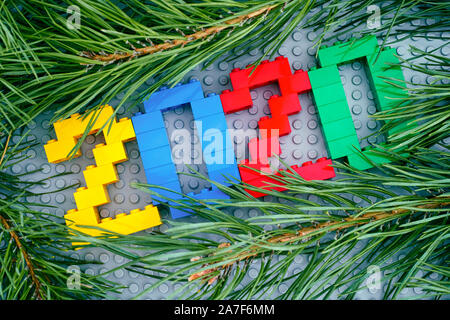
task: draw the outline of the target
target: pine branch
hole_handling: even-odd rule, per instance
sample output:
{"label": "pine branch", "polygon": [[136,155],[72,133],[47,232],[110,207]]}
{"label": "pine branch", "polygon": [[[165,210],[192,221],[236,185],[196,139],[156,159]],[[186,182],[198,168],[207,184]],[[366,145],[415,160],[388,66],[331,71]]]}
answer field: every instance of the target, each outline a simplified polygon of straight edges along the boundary
{"label": "pine branch", "polygon": [[[331,232],[339,230],[340,231],[345,229],[375,221],[381,220],[412,212],[414,209],[396,209],[389,211],[381,211],[368,213],[355,217],[351,216],[338,221],[320,223],[315,226],[302,228],[296,231],[295,233],[291,232],[269,238],[266,242],[276,244],[291,243],[301,241],[306,241],[309,234],[319,234],[323,232]],[[266,243],[262,243],[262,247],[258,245],[251,247],[249,251],[245,251],[231,257],[227,257],[227,261],[232,260],[224,265],[200,271],[189,276],[188,280],[191,281],[198,279],[202,279],[219,270],[223,270],[227,271],[232,265],[240,261],[249,259],[265,253],[270,250],[265,249]],[[420,209],[432,209],[440,207],[446,207],[450,206],[450,202],[440,202],[436,203],[430,203],[419,205],[415,208]],[[218,247],[220,249],[229,247],[231,243],[220,243]],[[436,197],[429,200],[435,200],[450,199],[450,197]],[[219,276],[208,279],[208,284],[212,284]],[[202,257],[195,257],[192,261],[198,261]],[[203,268],[209,265],[207,264],[201,267]]]}
{"label": "pine branch", "polygon": [[[83,52],[82,55],[90,59],[105,62],[117,62],[117,61],[155,53],[175,48],[180,46],[182,47],[196,40],[204,40],[209,36],[216,34],[226,29],[234,26],[263,14],[268,14],[272,9],[276,7],[275,5],[271,5],[244,15],[224,21],[225,26],[214,26],[185,36],[181,39],[172,40],[165,43],[154,45],[146,46],[142,48],[135,48],[133,52],[109,54],[93,54],[89,52]],[[83,64],[87,66],[87,63]]]}
{"label": "pine branch", "polygon": [[24,247],[23,247],[19,238],[17,234],[13,231],[5,218],[1,215],[0,214],[0,219],[2,223],[5,228],[11,235],[25,260],[28,267],[28,270],[32,279],[33,285],[34,283],[36,297],[40,300],[42,300],[42,296],[40,292],[40,290],[41,286],[39,281],[36,276],[34,268],[30,258],[27,252]]}

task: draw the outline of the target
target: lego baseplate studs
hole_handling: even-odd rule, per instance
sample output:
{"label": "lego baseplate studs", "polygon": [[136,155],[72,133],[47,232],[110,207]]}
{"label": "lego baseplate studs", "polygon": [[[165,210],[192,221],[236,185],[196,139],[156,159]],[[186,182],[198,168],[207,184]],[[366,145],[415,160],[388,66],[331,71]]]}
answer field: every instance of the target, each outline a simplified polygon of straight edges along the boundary
{"label": "lego baseplate studs", "polygon": [[[123,118],[117,122],[113,114],[113,107],[106,105],[83,118],[79,114],[75,114],[69,119],[59,121],[54,124],[57,140],[50,140],[44,147],[49,162],[58,163],[69,159],[69,154],[85,131],[89,127],[89,134],[97,132],[110,120],[112,120],[111,128],[105,130],[105,144],[98,144],[93,151],[96,165],[87,166],[83,173],[86,183],[86,187],[79,188],[74,194],[77,209],[69,210],[65,216],[66,224],[72,228],[93,236],[102,235],[102,230],[91,228],[83,228],[83,226],[95,226],[114,233],[127,234],[138,232],[161,224],[158,209],[152,205],[146,206],[144,210],[137,209],[133,210],[129,214],[123,213],[116,215],[116,219],[108,218],[100,219],[97,207],[110,202],[107,185],[118,182],[119,178],[115,165],[128,159],[124,143],[135,139],[135,134],[131,119]],[[73,156],[81,156],[80,151]]]}

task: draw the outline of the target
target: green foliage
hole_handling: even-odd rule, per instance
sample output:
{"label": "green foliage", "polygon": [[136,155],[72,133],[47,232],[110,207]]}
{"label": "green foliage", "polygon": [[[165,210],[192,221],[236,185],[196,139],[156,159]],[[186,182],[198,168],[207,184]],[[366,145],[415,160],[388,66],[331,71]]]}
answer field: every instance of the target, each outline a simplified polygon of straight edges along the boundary
{"label": "green foliage", "polygon": [[[448,117],[448,58],[439,55],[438,49],[426,53],[412,47],[416,58],[402,62],[402,66],[427,75],[432,80],[427,84],[411,85],[410,95],[401,108],[373,115],[376,119],[385,121],[384,132],[404,122],[416,122],[418,126],[391,135],[391,144],[377,150],[396,160],[368,172],[358,171],[343,164],[336,165],[343,176],[332,181],[303,181],[297,174],[287,174],[280,179],[287,183],[288,192],[269,192],[280,201],[263,201],[247,198],[242,185],[236,184],[231,188],[219,187],[232,196],[233,201],[178,201],[178,207],[194,209],[201,218],[198,222],[165,221],[170,227],[165,233],[154,232],[144,237],[134,235],[92,238],[81,234],[70,235],[61,220],[44,212],[45,206],[30,200],[39,195],[32,188],[47,181],[31,181],[29,175],[9,174],[7,169],[26,158],[26,151],[33,142],[27,142],[27,132],[22,132],[23,141],[11,143],[8,138],[44,111],[55,111],[54,121],[77,112],[94,109],[123,92],[117,111],[137,93],[136,103],[164,83],[175,84],[197,65],[205,66],[219,58],[231,60],[255,48],[263,48],[268,55],[274,53],[290,33],[299,25],[322,29],[316,43],[344,33],[362,34],[374,31],[360,29],[370,15],[366,10],[371,3],[380,5],[382,1],[290,1],[272,0],[230,1],[127,1],[119,5],[109,1],[0,0],[0,149],[4,151],[0,159],[0,262],[0,299],[49,299],[102,298],[120,288],[98,276],[81,275],[81,289],[67,290],[68,266],[82,266],[86,262],[70,258],[71,241],[83,241],[127,258],[128,262],[117,268],[126,268],[156,279],[155,284],[142,292],[137,297],[167,281],[179,283],[181,287],[171,295],[178,298],[255,298],[268,295],[278,286],[283,285],[285,289],[278,299],[353,298],[358,291],[365,289],[367,277],[365,266],[369,264],[381,267],[386,299],[396,299],[405,287],[418,289],[422,298],[438,298],[449,294],[448,243],[449,153],[446,147],[437,145],[449,136]],[[377,32],[386,40],[419,37],[448,30],[448,3],[440,1],[399,1],[383,4],[383,24]],[[131,59],[96,60],[112,54],[133,54],[139,48],[157,45],[171,45],[195,33],[212,27],[221,29],[202,38],[150,54],[136,55]],[[68,5],[78,5],[81,10],[81,29],[66,28]],[[236,208],[256,208],[262,214],[248,219],[240,219],[229,213]],[[417,19],[426,20],[427,24],[405,29],[401,24]],[[300,258],[307,262],[303,270],[292,270],[293,261]],[[257,277],[245,283],[244,277],[251,268],[257,269]],[[151,79],[156,79],[151,86],[143,90],[136,90]],[[248,19],[248,15],[261,10],[260,14]],[[396,86],[396,79],[385,79],[389,83]],[[230,19],[240,18],[238,23],[229,24]],[[136,185],[141,189],[149,191],[146,185]],[[210,240],[211,236],[220,237],[217,241]],[[410,157],[402,155],[405,148]]]}

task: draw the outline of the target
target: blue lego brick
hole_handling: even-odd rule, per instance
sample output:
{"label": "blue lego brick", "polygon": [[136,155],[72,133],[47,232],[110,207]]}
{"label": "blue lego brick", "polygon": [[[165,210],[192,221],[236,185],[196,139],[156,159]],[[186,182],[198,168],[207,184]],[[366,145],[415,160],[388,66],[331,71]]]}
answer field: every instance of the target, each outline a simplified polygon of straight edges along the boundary
{"label": "blue lego brick", "polygon": [[141,151],[141,156],[144,167],[144,169],[156,168],[170,164],[173,164],[171,148],[170,145],[167,145],[162,147],[144,151]]}
{"label": "blue lego brick", "polygon": [[239,172],[237,165],[227,164],[215,164],[207,167],[208,171],[208,175],[209,179],[216,182],[225,185],[229,185],[230,183],[226,180],[231,180],[232,182],[236,182],[235,178],[239,181],[241,180]]}
{"label": "blue lego brick", "polygon": [[191,215],[191,213],[183,211],[179,209],[175,208],[170,208],[170,212],[173,219],[176,219],[186,217]]}
{"label": "blue lego brick", "polygon": [[194,119],[201,119],[201,118],[216,114],[223,114],[223,109],[221,101],[219,95],[211,94],[207,97],[199,100],[191,101],[191,107]]}
{"label": "blue lego brick", "polygon": [[136,137],[140,152],[171,145],[169,143],[166,128],[161,128],[151,131],[149,131],[136,135]]}
{"label": "blue lego brick", "polygon": [[225,117],[223,113],[219,114],[216,114],[205,117],[198,119],[194,118],[195,120],[195,124],[199,133],[200,133],[200,129],[201,127],[201,132],[203,136],[209,136],[213,134],[216,134],[219,130],[221,133],[226,131],[228,128],[227,123]]}
{"label": "blue lego brick", "polygon": [[132,118],[133,127],[136,135],[138,135],[145,132],[163,128],[165,129],[165,125],[164,120],[162,115],[159,111],[157,112],[152,112],[144,114],[140,113],[135,114]]}
{"label": "blue lego brick", "polygon": [[204,98],[203,91],[200,82],[196,81],[191,82],[186,84],[179,84],[173,88],[160,90],[152,94],[148,99],[144,101],[144,107],[146,112],[151,112],[165,109],[178,106],[183,104],[190,103],[195,100],[198,100]]}
{"label": "blue lego brick", "polygon": [[190,193],[189,196],[193,197],[193,198],[202,200],[213,199],[229,199],[229,196],[221,191],[221,190],[214,186],[210,189],[205,189],[200,192],[201,193],[196,194]]}
{"label": "blue lego brick", "polygon": [[170,184],[168,183],[178,182],[179,180],[175,165],[171,163],[171,164],[166,165],[155,168],[149,168],[145,169],[145,173],[147,178],[148,183],[152,184],[163,185]]}
{"label": "blue lego brick", "polygon": [[214,165],[215,164],[227,164],[234,165],[236,164],[236,160],[233,146],[230,147],[217,150],[213,148],[209,148],[206,145],[203,151],[203,160],[207,166],[207,168]]}

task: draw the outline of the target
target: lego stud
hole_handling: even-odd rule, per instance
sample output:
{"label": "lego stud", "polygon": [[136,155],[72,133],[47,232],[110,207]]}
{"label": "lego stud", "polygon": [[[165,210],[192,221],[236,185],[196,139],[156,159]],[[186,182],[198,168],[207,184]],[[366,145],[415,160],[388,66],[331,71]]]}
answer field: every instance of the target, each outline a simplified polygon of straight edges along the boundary
{"label": "lego stud", "polygon": [[208,97],[216,96],[216,93],[212,92],[210,93],[208,93],[207,96]]}
{"label": "lego stud", "polygon": [[308,162],[304,162],[302,165],[302,167],[303,167],[313,164],[313,162],[311,161],[306,161]]}
{"label": "lego stud", "polygon": [[85,187],[81,187],[76,189],[78,191],[76,192],[81,191],[88,189]]}
{"label": "lego stud", "polygon": [[105,144],[104,143],[100,143],[96,145],[95,148],[99,148],[105,146]]}
{"label": "lego stud", "polygon": [[261,64],[265,64],[271,62],[268,60],[263,60],[262,59]]}
{"label": "lego stud", "polygon": [[222,94],[226,93],[230,93],[232,91],[229,89],[225,89],[227,90],[223,90],[222,93]]}
{"label": "lego stud", "polygon": [[240,68],[233,68],[231,72],[237,72],[241,70]]}
{"label": "lego stud", "polygon": [[327,161],[327,158],[325,157],[321,157],[323,158],[319,158],[316,162],[317,163]]}

